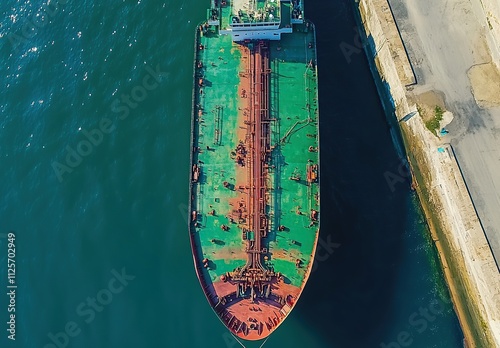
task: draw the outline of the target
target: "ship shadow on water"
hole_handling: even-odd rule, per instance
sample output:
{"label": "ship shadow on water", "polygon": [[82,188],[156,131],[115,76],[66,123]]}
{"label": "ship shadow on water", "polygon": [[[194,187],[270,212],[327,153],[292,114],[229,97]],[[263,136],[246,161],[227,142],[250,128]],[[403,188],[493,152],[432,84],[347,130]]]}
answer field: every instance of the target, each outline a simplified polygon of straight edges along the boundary
{"label": "ship shadow on water", "polygon": [[[383,175],[388,170],[397,171],[399,161],[391,139],[386,120],[364,51],[350,55],[350,64],[340,49],[342,41],[354,46],[355,34],[355,23],[352,5],[347,0],[332,2],[314,2],[308,4],[308,17],[316,25],[319,79],[321,159],[321,210],[322,214],[320,239],[341,245],[332,253],[317,262],[292,317],[320,337],[321,341],[338,348],[379,347],[382,341],[390,336],[391,318],[387,315],[393,311],[396,279],[401,276],[399,265],[403,255],[402,237],[407,226],[407,201],[411,192],[408,185],[400,184],[393,193]],[[327,252],[319,246],[318,253],[324,256]]]}

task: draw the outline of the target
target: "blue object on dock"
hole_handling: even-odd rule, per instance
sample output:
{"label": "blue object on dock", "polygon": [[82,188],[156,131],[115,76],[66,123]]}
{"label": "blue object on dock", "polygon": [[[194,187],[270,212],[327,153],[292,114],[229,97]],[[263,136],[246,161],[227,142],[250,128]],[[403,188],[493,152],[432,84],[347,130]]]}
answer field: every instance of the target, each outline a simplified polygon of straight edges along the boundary
{"label": "blue object on dock", "polygon": [[414,111],[404,116],[400,121],[401,122],[405,122],[407,121],[412,117],[417,114],[417,111]]}

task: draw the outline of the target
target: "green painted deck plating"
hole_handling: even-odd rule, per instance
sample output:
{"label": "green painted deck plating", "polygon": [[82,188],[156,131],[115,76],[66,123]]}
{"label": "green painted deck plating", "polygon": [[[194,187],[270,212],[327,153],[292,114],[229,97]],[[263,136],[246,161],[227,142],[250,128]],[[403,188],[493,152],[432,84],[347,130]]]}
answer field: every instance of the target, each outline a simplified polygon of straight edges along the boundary
{"label": "green painted deck plating", "polygon": [[[248,111],[248,90],[245,78],[248,74],[246,48],[254,49],[258,42],[234,43],[229,35],[218,35],[216,28],[211,27],[204,35],[200,29],[197,34],[192,134],[192,166],[199,167],[199,178],[192,177],[190,204],[190,233],[196,269],[208,300],[216,310],[223,296],[220,290],[222,276],[230,276],[235,269],[244,267],[248,259],[245,250],[247,242],[242,236],[249,217],[239,222],[234,218],[239,202],[247,196],[250,183],[246,182],[245,168],[234,161],[235,150],[240,142],[245,140],[248,134],[244,116]],[[311,23],[294,25],[294,34],[283,34],[280,41],[265,41],[269,51],[269,81],[270,155],[268,160],[266,201],[267,235],[262,241],[262,246],[268,250],[261,255],[262,265],[277,272],[283,276],[282,284],[298,288],[294,300],[299,296],[311,270],[319,231],[319,218],[311,218],[311,212],[319,212],[319,180],[308,180],[307,166],[319,165],[319,143],[316,57],[314,28]],[[284,318],[293,307],[292,303],[283,307]],[[222,320],[229,308],[219,309],[218,313]],[[247,231],[247,239],[254,239],[256,231]],[[209,259],[208,267],[204,267],[203,259]],[[297,268],[297,259],[302,262]]]}

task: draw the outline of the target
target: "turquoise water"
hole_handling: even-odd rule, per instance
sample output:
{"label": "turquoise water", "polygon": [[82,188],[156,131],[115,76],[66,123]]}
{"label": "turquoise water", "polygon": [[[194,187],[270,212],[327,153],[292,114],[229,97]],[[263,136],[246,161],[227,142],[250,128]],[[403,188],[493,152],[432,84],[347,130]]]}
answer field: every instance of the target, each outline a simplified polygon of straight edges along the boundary
{"label": "turquoise water", "polygon": [[[0,61],[2,92],[0,99],[0,233],[16,232],[16,341],[7,339],[8,296],[0,296],[0,347],[238,347],[208,306],[193,270],[185,217],[188,187],[193,41],[194,25],[203,19],[209,2],[187,3],[179,1],[59,1],[59,10],[49,7],[43,27],[32,30],[27,24],[43,6],[42,0],[26,2],[7,0],[0,3]],[[396,170],[399,166],[364,53],[356,54],[349,65],[339,49],[340,42],[352,42],[355,25],[350,4],[346,1],[308,4],[309,17],[317,23],[320,67],[320,103],[322,122],[322,237],[325,242],[321,258],[296,309],[265,345],[272,347],[378,347],[402,338],[407,344],[406,330],[411,335],[412,347],[460,347],[462,335],[456,318],[449,304],[432,319],[423,320],[419,310],[429,308],[431,301],[448,297],[416,200],[405,183],[390,191],[383,173]],[[0,243],[0,293],[7,293],[7,240],[3,234]],[[328,241],[341,246],[328,249]]]}

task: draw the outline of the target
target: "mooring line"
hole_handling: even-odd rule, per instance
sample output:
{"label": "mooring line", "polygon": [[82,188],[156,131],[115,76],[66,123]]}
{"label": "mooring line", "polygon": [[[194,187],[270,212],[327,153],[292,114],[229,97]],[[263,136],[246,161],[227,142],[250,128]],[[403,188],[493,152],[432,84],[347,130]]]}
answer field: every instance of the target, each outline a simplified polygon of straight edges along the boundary
{"label": "mooring line", "polygon": [[269,338],[271,336],[268,336],[259,348],[262,348]]}
{"label": "mooring line", "polygon": [[246,348],[246,346],[234,335],[231,331],[231,334],[234,338],[242,347]]}
{"label": "mooring line", "polygon": [[[231,334],[240,345],[244,348],[246,348],[246,347],[231,331]],[[269,335],[261,345],[259,348],[262,348],[268,340],[270,336]]]}

